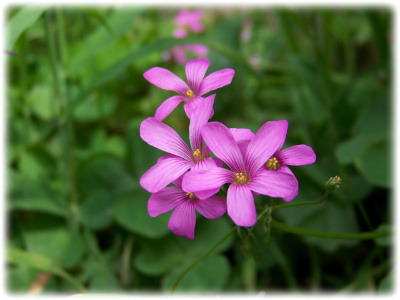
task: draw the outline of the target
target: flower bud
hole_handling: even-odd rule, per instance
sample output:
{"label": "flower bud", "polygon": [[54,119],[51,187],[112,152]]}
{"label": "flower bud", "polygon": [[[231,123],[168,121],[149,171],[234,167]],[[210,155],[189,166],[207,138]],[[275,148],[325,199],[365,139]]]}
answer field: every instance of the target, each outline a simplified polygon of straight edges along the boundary
{"label": "flower bud", "polygon": [[325,189],[329,191],[333,191],[335,189],[340,187],[341,182],[341,178],[338,176],[334,176],[336,177],[331,177],[325,184]]}

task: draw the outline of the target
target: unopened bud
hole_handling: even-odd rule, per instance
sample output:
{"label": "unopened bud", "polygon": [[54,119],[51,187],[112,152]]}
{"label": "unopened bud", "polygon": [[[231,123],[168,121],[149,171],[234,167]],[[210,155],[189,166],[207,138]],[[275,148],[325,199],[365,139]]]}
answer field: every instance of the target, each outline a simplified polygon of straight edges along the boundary
{"label": "unopened bud", "polygon": [[341,178],[338,176],[334,176],[336,177],[331,177],[325,184],[325,189],[329,191],[333,191],[335,189],[340,187],[341,182]]}

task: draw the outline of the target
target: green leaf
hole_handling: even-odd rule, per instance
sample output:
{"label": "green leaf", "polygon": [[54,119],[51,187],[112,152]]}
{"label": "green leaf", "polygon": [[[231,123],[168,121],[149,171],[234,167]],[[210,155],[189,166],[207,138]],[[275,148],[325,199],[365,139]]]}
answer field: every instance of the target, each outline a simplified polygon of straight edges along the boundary
{"label": "green leaf", "polygon": [[55,175],[55,168],[56,162],[52,156],[48,152],[44,147],[34,147],[23,153],[20,158],[19,165],[21,171],[27,178],[38,181],[46,181]]}
{"label": "green leaf", "polygon": [[87,122],[92,122],[107,118],[111,116],[115,109],[116,105],[116,99],[110,95],[106,94],[100,94],[96,93],[89,96],[78,101],[74,107],[73,114],[74,119],[78,121]]}
{"label": "green leaf", "polygon": [[150,196],[146,191],[140,188],[141,189],[135,189],[117,198],[114,204],[114,215],[117,222],[124,227],[134,232],[151,238],[155,238],[163,236],[168,233],[168,223],[169,215],[164,214],[154,218],[150,217],[147,210],[147,202]]}
{"label": "green leaf", "polygon": [[80,216],[83,224],[87,227],[94,230],[99,230],[104,228],[108,226],[112,221],[113,214],[112,209],[113,200],[108,193],[103,192],[101,189],[97,191],[93,191],[89,196],[85,198],[83,202],[80,206]]}
{"label": "green leaf", "polygon": [[7,280],[6,286],[8,291],[12,293],[18,292],[19,293],[26,293],[29,289],[30,285],[37,279],[37,271],[31,268],[21,265],[14,266],[8,266],[6,272],[7,276],[6,280]]}
{"label": "green leaf", "polygon": [[393,270],[390,270],[383,279],[379,282],[378,287],[378,291],[381,292],[387,293],[389,292],[393,292],[394,283],[394,279]]}
{"label": "green leaf", "polygon": [[[205,292],[214,291],[221,291],[227,282],[230,272],[230,266],[226,257],[217,254],[213,254],[208,256],[187,273],[180,282],[175,291]],[[179,266],[166,276],[163,285],[163,290],[169,291],[178,278],[189,264]]]}
{"label": "green leaf", "polygon": [[373,145],[364,150],[355,160],[355,165],[362,175],[371,183],[375,185],[387,188],[391,188],[391,177],[392,171],[391,164],[391,155],[389,147],[389,142],[382,142]]}
{"label": "green leaf", "polygon": [[91,279],[89,286],[90,286],[90,290],[98,292],[113,291],[119,290],[120,288],[119,284],[116,278],[111,271],[105,268],[101,267],[100,267],[93,273],[93,277]]}
{"label": "green leaf", "polygon": [[21,8],[7,23],[5,32],[7,33],[6,46],[7,50],[12,50],[15,43],[21,34],[36,22],[40,17],[43,12],[48,8],[44,7],[32,6],[27,6]]}
{"label": "green leaf", "polygon": [[[160,275],[171,270],[178,265],[192,263],[226,236],[231,230],[231,226],[225,217],[220,218],[213,220],[205,219],[199,214],[196,221],[195,240],[190,240],[180,236],[169,236],[162,239],[147,241],[143,245],[143,250],[135,257],[134,262],[135,267],[142,272],[149,275]],[[231,235],[227,240],[218,247],[213,253],[219,253],[224,251],[230,247],[234,239]]]}
{"label": "green leaf", "polygon": [[53,95],[53,92],[51,88],[51,85],[37,84],[30,90],[26,97],[26,100],[29,107],[34,113],[43,120],[47,121],[57,116],[58,110],[56,100]]}
{"label": "green leaf", "polygon": [[[83,240],[76,236],[77,233],[67,229],[64,222],[58,218],[47,216],[47,218],[43,218],[43,216],[35,215],[30,221],[23,233],[24,240],[28,251],[43,255],[53,262],[57,262],[64,267],[70,267],[77,263],[78,263],[84,252]],[[69,252],[72,246],[75,252]]]}
{"label": "green leaf", "polygon": [[347,164],[352,163],[355,159],[364,149],[370,145],[367,138],[362,136],[357,136],[353,138],[345,141],[338,145],[336,149],[335,150],[335,154],[341,164]]}
{"label": "green leaf", "polygon": [[148,275],[161,275],[172,269],[173,267],[182,263],[182,256],[185,254],[177,241],[169,236],[163,239],[151,240],[145,242],[147,243],[143,243],[143,250],[137,254],[134,258],[133,263],[135,267],[141,272]]}
{"label": "green leaf", "polygon": [[90,197],[93,192],[101,190],[110,195],[110,197],[114,197],[127,191],[138,185],[129,174],[121,160],[114,156],[105,154],[101,154],[92,157],[81,164],[77,172],[77,176],[78,188],[83,198]]}
{"label": "green leaf", "polygon": [[65,216],[67,212],[63,197],[59,193],[51,191],[46,187],[18,173],[11,172],[9,179],[10,184],[9,193],[9,200],[7,203],[7,208],[11,210],[23,210],[44,212],[60,216]]}

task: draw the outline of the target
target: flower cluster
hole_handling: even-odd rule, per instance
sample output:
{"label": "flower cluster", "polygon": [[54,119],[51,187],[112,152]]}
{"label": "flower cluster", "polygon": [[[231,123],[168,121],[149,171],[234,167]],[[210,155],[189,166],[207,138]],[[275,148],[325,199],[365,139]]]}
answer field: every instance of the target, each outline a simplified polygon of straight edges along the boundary
{"label": "flower cluster", "polygon": [[[173,36],[178,39],[182,38],[187,37],[189,32],[198,33],[203,32],[204,27],[201,21],[203,15],[202,11],[198,10],[188,11],[190,10],[183,9],[178,12],[174,19],[174,23],[176,27],[173,33]],[[199,44],[186,44],[173,47],[166,57],[168,59],[173,59],[176,63],[180,64],[184,64],[187,60],[187,53],[192,52],[195,57],[205,58],[208,53],[208,49],[206,46]]]}
{"label": "flower cluster", "polygon": [[[141,186],[152,194],[148,203],[148,213],[153,217],[174,209],[167,227],[175,234],[194,239],[196,210],[206,218],[212,219],[221,217],[226,211],[236,225],[248,227],[255,225],[257,216],[253,195],[261,194],[290,201],[298,195],[298,181],[288,166],[296,166],[314,163],[317,157],[311,147],[304,145],[296,145],[282,150],[288,127],[287,120],[270,121],[263,124],[256,134],[245,128],[229,128],[219,122],[208,122],[213,115],[214,94],[203,98],[206,93],[231,83],[234,73],[233,69],[223,69],[204,77],[210,62],[206,59],[199,58],[188,62],[185,67],[188,84],[166,69],[155,67],[144,73],[144,77],[153,84],[163,89],[175,91],[179,94],[164,101],[156,111],[155,116],[145,119],[140,126],[140,136],[146,143],[168,153],[159,158],[156,164],[143,174],[140,180]],[[184,109],[190,121],[189,130],[190,147],[183,141],[176,131],[161,121],[177,107],[180,102],[184,102]],[[224,184],[228,184],[226,199],[216,195]]]}

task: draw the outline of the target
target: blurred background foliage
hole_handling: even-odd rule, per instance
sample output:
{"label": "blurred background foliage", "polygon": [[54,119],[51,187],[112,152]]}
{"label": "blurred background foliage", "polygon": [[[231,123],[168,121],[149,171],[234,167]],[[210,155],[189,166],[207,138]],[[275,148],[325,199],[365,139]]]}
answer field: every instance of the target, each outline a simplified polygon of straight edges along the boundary
{"label": "blurred background foliage", "polygon": [[[177,44],[200,43],[209,47],[208,59],[212,62],[208,73],[224,68],[233,68],[236,72],[233,83],[216,91],[214,120],[221,121],[229,127],[246,127],[256,132],[265,121],[287,119],[290,124],[285,147],[296,144],[309,144],[317,153],[317,163],[292,169],[300,182],[300,192],[295,202],[318,200],[324,192],[323,186],[330,176],[339,175],[343,180],[342,186],[321,205],[298,207],[277,212],[274,217],[289,225],[319,230],[350,233],[391,227],[392,121],[392,11],[387,8],[309,8],[293,9],[258,7],[202,7],[205,32],[182,39],[172,39],[173,19],[179,9],[148,7],[23,7],[8,7],[7,16],[7,153],[7,290],[12,293],[78,293],[82,291],[145,292],[168,291],[184,269],[221,239],[234,227],[227,215],[214,221],[198,217],[194,242],[173,234],[166,228],[170,213],[153,219],[147,215],[147,201],[150,195],[138,185],[139,177],[155,163],[161,152],[140,140],[138,128],[142,120],[153,115],[157,107],[173,93],[155,87],[143,78],[142,73],[154,66],[165,67],[184,79],[184,66],[165,60],[165,53]],[[391,238],[362,241],[346,241],[293,235],[272,229],[270,246],[263,247],[265,235],[260,225],[255,227],[255,240],[244,241],[237,235],[232,236],[184,277],[177,289],[181,291],[244,292],[297,291],[386,292],[392,290]],[[165,121],[188,140],[188,121],[180,105]],[[266,197],[256,196],[259,206],[270,203]]]}

